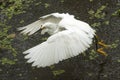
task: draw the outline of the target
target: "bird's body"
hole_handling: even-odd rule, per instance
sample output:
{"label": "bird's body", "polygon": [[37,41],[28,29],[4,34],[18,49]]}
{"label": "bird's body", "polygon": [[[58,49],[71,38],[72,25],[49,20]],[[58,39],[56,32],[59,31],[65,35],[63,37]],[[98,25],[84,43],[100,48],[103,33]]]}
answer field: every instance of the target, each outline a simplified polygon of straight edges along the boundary
{"label": "bird's body", "polygon": [[49,66],[59,62],[60,61],[76,56],[81,53],[88,49],[92,43],[94,35],[95,35],[95,30],[94,30],[86,23],[82,21],[75,19],[73,15],[69,15],[68,13],[64,14],[64,13],[61,14],[57,13],[53,13],[42,17],[40,17],[40,20],[38,20],[24,27],[21,27],[17,29],[20,30],[24,30],[20,33],[31,35],[33,34],[40,29],[42,29],[41,34],[49,33],[47,34],[51,35],[46,41],[34,47],[27,50],[28,51],[23,52],[24,54],[28,54],[24,57],[27,59],[29,59],[28,62],[29,63],[33,62],[32,66],[43,67]]}

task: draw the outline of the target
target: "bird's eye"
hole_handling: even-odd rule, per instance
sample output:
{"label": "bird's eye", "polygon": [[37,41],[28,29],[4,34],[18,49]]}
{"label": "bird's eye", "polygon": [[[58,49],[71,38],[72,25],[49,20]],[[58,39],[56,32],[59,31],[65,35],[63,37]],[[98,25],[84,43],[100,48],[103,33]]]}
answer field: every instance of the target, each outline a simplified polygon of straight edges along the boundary
{"label": "bird's eye", "polygon": [[40,29],[46,29],[44,28],[46,27],[41,25]]}

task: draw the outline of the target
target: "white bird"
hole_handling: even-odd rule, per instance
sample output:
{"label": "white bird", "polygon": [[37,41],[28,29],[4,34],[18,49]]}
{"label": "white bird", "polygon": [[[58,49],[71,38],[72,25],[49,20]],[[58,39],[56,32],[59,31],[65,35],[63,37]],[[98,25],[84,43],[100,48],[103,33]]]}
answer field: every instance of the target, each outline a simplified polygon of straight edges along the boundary
{"label": "white bird", "polygon": [[18,30],[22,30],[21,33],[24,34],[32,35],[33,34],[39,30],[41,29],[42,30],[41,33],[42,35],[46,33],[48,33],[50,36],[46,41],[38,45],[23,52],[24,54],[28,54],[24,57],[29,60],[26,62],[31,63],[33,62],[32,66],[43,67],[49,66],[57,63],[64,60],[78,55],[88,49],[92,43],[93,39],[95,35],[95,30],[93,29],[85,22],[75,19],[74,16],[67,13],[61,13],[63,14],[57,13],[54,13],[50,14],[40,17],[40,19],[26,26],[18,28]]}

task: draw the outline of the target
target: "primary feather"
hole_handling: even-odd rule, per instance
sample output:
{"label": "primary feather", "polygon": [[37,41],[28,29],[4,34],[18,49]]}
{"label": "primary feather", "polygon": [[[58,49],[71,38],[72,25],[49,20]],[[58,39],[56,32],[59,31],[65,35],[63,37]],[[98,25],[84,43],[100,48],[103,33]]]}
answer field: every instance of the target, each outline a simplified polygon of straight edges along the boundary
{"label": "primary feather", "polygon": [[53,13],[48,15],[40,17],[40,20],[37,21],[24,27],[21,27],[17,29],[20,30],[24,30],[20,33],[31,35],[40,29],[41,29],[41,25],[42,26],[46,28],[41,31],[41,34],[43,34],[47,33],[51,35],[46,41],[34,47],[29,49],[22,53],[26,54],[28,54],[24,57],[29,60],[26,62],[30,63],[33,62],[32,66],[43,67],[49,66],[59,62],[60,61],[76,56],[81,53],[88,49],[92,43],[92,40],[95,34],[95,31],[86,23],[82,21],[75,19],[73,15],[65,14]]}

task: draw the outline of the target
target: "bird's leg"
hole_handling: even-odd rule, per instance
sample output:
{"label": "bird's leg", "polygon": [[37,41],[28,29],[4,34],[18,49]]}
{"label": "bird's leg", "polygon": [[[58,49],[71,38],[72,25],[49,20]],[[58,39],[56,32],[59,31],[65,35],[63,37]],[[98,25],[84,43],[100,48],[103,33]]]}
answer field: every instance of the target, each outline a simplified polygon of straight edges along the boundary
{"label": "bird's leg", "polygon": [[[96,42],[97,48],[97,52],[105,56],[107,56],[107,53],[102,49],[107,48],[109,47],[102,41],[104,40],[99,41],[99,39],[97,35],[95,35],[95,36],[97,43]],[[98,48],[98,46],[99,45],[102,47]]]}

